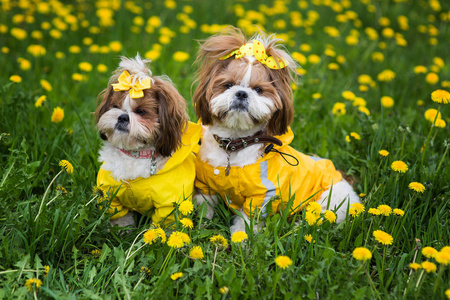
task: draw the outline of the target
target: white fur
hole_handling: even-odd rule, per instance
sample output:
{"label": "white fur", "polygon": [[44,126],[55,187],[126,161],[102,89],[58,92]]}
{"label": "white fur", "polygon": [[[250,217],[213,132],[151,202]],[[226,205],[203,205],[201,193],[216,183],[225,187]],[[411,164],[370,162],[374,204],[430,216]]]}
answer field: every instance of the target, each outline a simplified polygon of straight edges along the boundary
{"label": "white fur", "polygon": [[148,68],[146,64],[151,62],[151,60],[143,59],[140,57],[139,52],[134,59],[131,59],[124,57],[121,58],[121,62],[119,63],[119,67],[117,70],[121,72],[121,71],[128,70],[133,76],[133,83],[136,81],[143,82],[141,81],[149,77],[152,77],[152,73],[150,69]]}
{"label": "white fur", "polygon": [[[351,186],[346,180],[342,179],[341,181],[333,185],[332,188],[322,193],[318,203],[320,203],[322,207],[322,212],[328,209],[333,211],[339,207],[340,208],[336,211],[337,221],[339,223],[344,221],[347,215],[347,211],[349,206],[354,203],[360,203],[360,199]],[[329,202],[329,207],[327,207]]]}
{"label": "white fur", "polygon": [[[117,148],[105,141],[103,146],[99,153],[99,161],[104,163],[101,167],[106,170],[111,171],[113,176],[116,181],[125,180],[133,180],[140,177],[147,178],[151,176],[150,174],[151,158],[134,158],[122,152]],[[169,157],[158,156],[156,159],[156,172],[163,168]]]}

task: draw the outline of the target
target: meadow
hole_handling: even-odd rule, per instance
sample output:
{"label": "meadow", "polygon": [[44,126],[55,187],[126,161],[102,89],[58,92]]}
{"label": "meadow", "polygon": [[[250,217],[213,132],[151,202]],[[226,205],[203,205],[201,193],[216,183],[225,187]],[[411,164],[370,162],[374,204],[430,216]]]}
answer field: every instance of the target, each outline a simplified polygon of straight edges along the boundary
{"label": "meadow", "polygon": [[[0,168],[0,299],[52,298],[71,299],[203,298],[214,299],[425,299],[450,299],[450,182],[449,147],[450,91],[450,3],[445,0],[177,1],[113,1],[1,0],[0,5]],[[332,214],[311,209],[291,216],[287,210],[267,217],[265,227],[258,233],[231,237],[229,229],[233,213],[222,203],[212,221],[205,219],[205,205],[189,210],[175,226],[185,240],[177,246],[145,217],[138,218],[137,226],[125,234],[109,225],[109,214],[96,202],[104,196],[96,189],[97,157],[101,144],[93,117],[98,95],[106,86],[122,55],[133,57],[137,52],[151,60],[153,75],[167,74],[187,101],[191,120],[197,121],[191,102],[198,42],[228,26],[240,27],[250,36],[260,30],[277,34],[300,65],[298,82],[293,85],[295,113],[292,129],[295,135],[292,146],[303,152],[329,158],[350,177],[364,205],[349,208],[348,220],[339,224],[333,222]]]}

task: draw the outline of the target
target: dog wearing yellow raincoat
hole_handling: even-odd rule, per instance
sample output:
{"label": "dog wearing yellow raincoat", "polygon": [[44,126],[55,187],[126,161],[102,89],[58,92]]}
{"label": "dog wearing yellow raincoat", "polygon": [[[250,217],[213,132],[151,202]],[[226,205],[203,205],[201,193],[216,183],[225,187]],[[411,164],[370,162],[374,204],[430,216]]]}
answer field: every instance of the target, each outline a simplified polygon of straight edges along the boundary
{"label": "dog wearing yellow raincoat", "polygon": [[123,58],[105,90],[99,96],[101,102],[96,111],[97,127],[104,144],[100,152],[99,161],[103,163],[97,177],[97,187],[112,198],[108,208],[111,214],[111,225],[127,226],[134,225],[133,211],[144,215],[152,212],[152,222],[168,225],[174,222],[174,204],[191,199],[194,190],[195,170],[195,158],[193,151],[198,145],[201,130],[199,125],[189,122],[186,110],[186,102],[166,76],[153,76],[147,65],[149,61],[141,59],[138,54],[135,59]]}
{"label": "dog wearing yellow raincoat", "polygon": [[297,65],[292,58],[281,46],[276,44],[279,40],[272,36],[257,35],[249,40],[236,28],[230,28],[225,32],[211,37],[201,44],[197,60],[201,65],[197,75],[198,86],[195,91],[193,100],[197,114],[203,126],[202,140],[196,163],[197,176],[195,185],[199,193],[194,196],[199,204],[207,200],[209,210],[207,217],[212,218],[214,207],[218,200],[217,194],[232,208],[240,212],[243,218],[236,217],[230,232],[244,231],[250,217],[265,217],[268,211],[275,212],[282,210],[290,203],[291,207],[287,208],[291,213],[301,210],[309,201],[318,201],[324,209],[336,210],[338,223],[345,218],[348,206],[352,203],[359,202],[359,198],[330,160],[307,156],[288,146],[295,136],[289,127],[293,117],[293,96],[291,85]]}

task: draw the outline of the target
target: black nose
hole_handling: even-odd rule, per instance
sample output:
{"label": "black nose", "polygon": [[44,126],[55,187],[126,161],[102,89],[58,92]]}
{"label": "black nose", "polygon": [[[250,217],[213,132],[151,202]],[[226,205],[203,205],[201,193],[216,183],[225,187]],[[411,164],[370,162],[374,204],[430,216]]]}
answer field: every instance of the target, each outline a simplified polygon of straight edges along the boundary
{"label": "black nose", "polygon": [[123,114],[119,116],[118,119],[118,123],[128,123],[129,121],[129,115],[127,114]]}
{"label": "black nose", "polygon": [[239,100],[243,101],[247,99],[248,98],[248,94],[246,92],[241,90],[242,91],[237,91],[235,94],[236,98]]}

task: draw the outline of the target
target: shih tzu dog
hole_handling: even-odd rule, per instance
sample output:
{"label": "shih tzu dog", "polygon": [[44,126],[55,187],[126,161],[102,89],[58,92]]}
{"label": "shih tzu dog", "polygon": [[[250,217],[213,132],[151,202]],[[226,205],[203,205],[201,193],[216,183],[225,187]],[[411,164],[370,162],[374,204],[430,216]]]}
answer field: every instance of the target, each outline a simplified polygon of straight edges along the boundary
{"label": "shih tzu dog", "polygon": [[164,76],[153,76],[147,65],[150,61],[141,59],[139,54],[133,59],[122,57],[119,67],[111,78],[107,87],[99,96],[100,104],[95,113],[99,133],[104,142],[98,160],[103,163],[97,177],[97,186],[111,197],[109,212],[114,213],[111,219],[111,225],[118,225],[122,227],[134,224],[133,212],[144,214],[152,213],[152,222],[168,224],[174,221],[174,204],[192,197],[195,177],[195,157],[192,151],[198,144],[201,127],[188,121],[185,99],[181,96],[168,78]]}
{"label": "shih tzu dog", "polygon": [[230,231],[245,231],[245,222],[249,223],[249,218],[262,219],[270,212],[276,212],[287,208],[291,212],[299,211],[310,201],[318,201],[324,209],[337,210],[337,222],[345,219],[348,207],[351,203],[359,202],[359,198],[350,185],[335,168],[330,160],[307,156],[288,146],[293,139],[293,133],[289,126],[293,118],[293,96],[291,85],[297,65],[292,58],[281,46],[276,44],[279,40],[272,36],[257,35],[247,41],[241,31],[235,28],[230,28],[227,32],[210,37],[201,44],[197,60],[201,64],[197,76],[198,85],[193,96],[196,112],[203,125],[203,136],[196,162],[197,175],[195,185],[199,193],[194,196],[198,203],[209,201],[207,218],[212,218],[214,205],[218,202],[218,195],[225,200],[228,206],[240,212],[243,218],[236,217]]}

